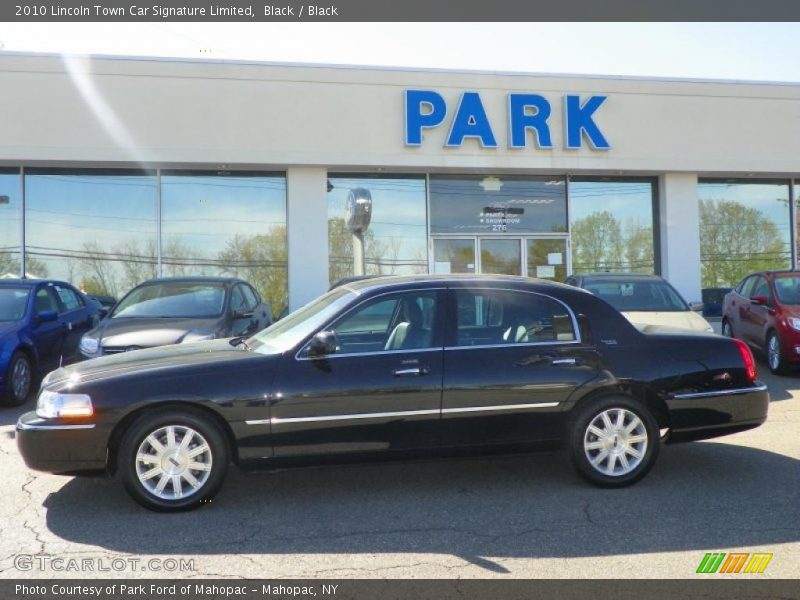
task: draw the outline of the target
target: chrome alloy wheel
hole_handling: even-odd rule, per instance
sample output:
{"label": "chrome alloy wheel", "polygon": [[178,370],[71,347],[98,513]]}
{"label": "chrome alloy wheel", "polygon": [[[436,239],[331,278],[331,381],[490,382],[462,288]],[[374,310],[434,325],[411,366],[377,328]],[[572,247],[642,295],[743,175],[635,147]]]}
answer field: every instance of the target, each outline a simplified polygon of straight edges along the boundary
{"label": "chrome alloy wheel", "polygon": [[158,429],[149,434],[141,443],[135,457],[138,480],[149,493],[163,500],[177,500],[190,496],[202,488],[210,476],[212,468],[212,455],[210,447],[205,438],[195,430],[185,426],[169,425]]}
{"label": "chrome alloy wheel", "polygon": [[593,468],[604,475],[613,476],[625,475],[636,469],[642,461],[647,450],[648,436],[644,423],[635,413],[623,408],[610,408],[595,416],[585,430],[583,445],[586,456]]}
{"label": "chrome alloy wheel", "polygon": [[769,366],[773,371],[777,371],[780,366],[780,344],[777,336],[773,334],[769,338],[767,351]]}
{"label": "chrome alloy wheel", "polygon": [[11,377],[13,392],[16,398],[21,401],[27,398],[30,391],[31,381],[31,370],[29,362],[25,358],[20,358],[15,363],[12,370]]}

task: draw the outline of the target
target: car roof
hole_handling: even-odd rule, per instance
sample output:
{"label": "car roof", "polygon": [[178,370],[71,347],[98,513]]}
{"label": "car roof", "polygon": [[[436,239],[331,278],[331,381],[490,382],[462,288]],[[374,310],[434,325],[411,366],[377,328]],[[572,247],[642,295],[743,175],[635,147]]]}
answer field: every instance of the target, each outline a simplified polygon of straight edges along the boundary
{"label": "car roof", "polygon": [[244,284],[244,280],[234,277],[202,276],[180,276],[176,277],[166,277],[150,279],[138,285],[145,285],[161,283],[223,283],[227,284],[243,282]]}
{"label": "car roof", "polygon": [[8,279],[0,279],[0,287],[33,287],[37,285],[44,284],[49,285],[54,284],[75,287],[70,284],[60,280],[45,279],[10,278]]}
{"label": "car roof", "polygon": [[597,272],[593,273],[586,273],[577,275],[584,280],[623,279],[648,280],[653,281],[663,281],[663,278],[657,275],[641,273],[621,272]]}
{"label": "car roof", "polygon": [[482,285],[488,284],[493,285],[507,285],[513,287],[527,287],[533,285],[540,287],[575,290],[576,288],[562,283],[546,280],[519,276],[501,275],[449,274],[424,274],[420,275],[386,276],[362,279],[339,286],[360,293],[384,288],[411,286],[415,284],[440,285],[456,284],[460,285],[472,283]]}

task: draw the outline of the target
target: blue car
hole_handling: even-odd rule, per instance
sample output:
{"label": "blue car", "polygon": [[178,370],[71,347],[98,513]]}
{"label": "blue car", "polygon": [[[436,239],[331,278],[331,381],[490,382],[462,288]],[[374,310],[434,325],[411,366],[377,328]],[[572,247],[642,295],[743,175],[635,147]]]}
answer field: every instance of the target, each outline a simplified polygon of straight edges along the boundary
{"label": "blue car", "polygon": [[15,406],[23,404],[30,396],[37,378],[59,366],[76,360],[78,347],[82,336],[99,322],[101,308],[98,302],[89,298],[69,284],[60,281],[42,280],[11,279],[0,281],[0,405]]}

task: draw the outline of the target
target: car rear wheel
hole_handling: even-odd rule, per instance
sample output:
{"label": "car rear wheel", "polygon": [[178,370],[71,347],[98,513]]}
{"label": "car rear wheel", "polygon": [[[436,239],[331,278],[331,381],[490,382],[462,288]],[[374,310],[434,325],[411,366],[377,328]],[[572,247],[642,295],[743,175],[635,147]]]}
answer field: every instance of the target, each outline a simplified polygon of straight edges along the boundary
{"label": "car rear wheel", "polygon": [[780,339],[776,332],[772,331],[767,335],[766,347],[767,361],[770,371],[775,374],[781,375],[785,374],[789,371],[789,367],[788,363],[782,354]]}
{"label": "car rear wheel", "polygon": [[222,485],[229,462],[229,449],[224,434],[212,420],[197,412],[181,409],[168,409],[144,414],[124,434],[118,454],[118,472],[127,491],[140,504],[148,509],[160,512],[172,512],[190,510],[210,502]]}
{"label": "car rear wheel", "polygon": [[2,399],[2,403],[7,406],[19,406],[25,403],[30,395],[33,383],[33,368],[32,363],[28,355],[20,351],[13,353],[6,376],[6,394]]}
{"label": "car rear wheel", "polygon": [[631,398],[621,396],[604,398],[590,402],[578,410],[571,423],[569,449],[572,462],[579,474],[592,483],[601,487],[621,487],[633,484],[645,476],[655,463],[659,448],[659,430],[656,420],[645,406]]}

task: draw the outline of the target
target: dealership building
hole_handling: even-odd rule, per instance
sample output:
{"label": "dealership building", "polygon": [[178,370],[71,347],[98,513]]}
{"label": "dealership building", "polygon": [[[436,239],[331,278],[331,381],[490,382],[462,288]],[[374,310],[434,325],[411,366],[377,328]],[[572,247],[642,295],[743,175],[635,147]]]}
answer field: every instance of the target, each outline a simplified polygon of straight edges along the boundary
{"label": "dealership building", "polygon": [[752,270],[796,267],[795,177],[800,177],[800,85],[793,84],[301,65],[195,60],[0,54],[0,275],[64,278],[90,292],[118,297],[137,283],[159,275],[238,275],[251,281],[277,310],[298,307],[326,290],[334,280],[356,273],[508,273],[563,281],[569,274],[597,271],[632,271],[661,274],[690,301],[700,300],[703,290],[728,287]]}

